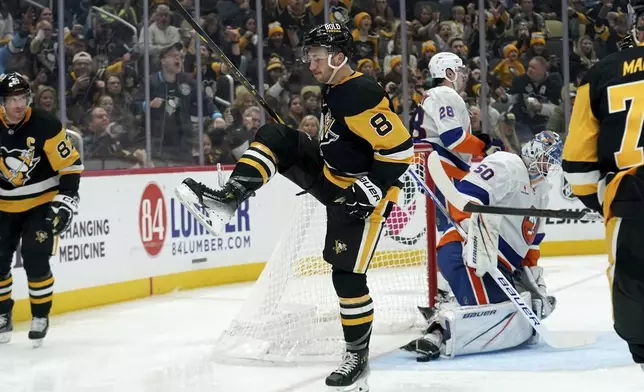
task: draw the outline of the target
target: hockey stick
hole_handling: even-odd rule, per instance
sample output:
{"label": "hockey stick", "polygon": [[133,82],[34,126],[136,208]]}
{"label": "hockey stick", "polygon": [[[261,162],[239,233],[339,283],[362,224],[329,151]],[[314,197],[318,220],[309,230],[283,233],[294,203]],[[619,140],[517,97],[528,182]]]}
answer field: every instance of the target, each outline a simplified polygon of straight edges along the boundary
{"label": "hockey stick", "polygon": [[[595,342],[595,335],[589,332],[559,332],[555,334],[546,328],[528,305],[526,305],[521,296],[512,285],[499,270],[498,267],[488,268],[488,272],[495,282],[518,310],[520,314],[526,318],[537,332],[549,346],[560,349],[580,347],[591,344]],[[434,202],[463,238],[467,238],[467,234],[463,228],[453,220],[453,219],[446,211],[445,207],[439,202],[434,194],[412,169],[407,171]],[[445,194],[439,183],[435,177],[432,177],[443,194]],[[433,176],[434,174],[430,166],[430,172]],[[448,195],[445,195],[447,199],[451,203]],[[440,171],[444,174],[441,166]],[[453,185],[448,178],[449,184]]]}
{"label": "hockey stick", "polygon": [[475,213],[504,215],[527,216],[581,220],[592,221],[601,220],[602,216],[598,213],[593,211],[589,212],[579,211],[558,210],[523,208],[502,207],[481,205],[470,202],[459,192],[442,168],[440,157],[435,150],[429,156],[427,164],[432,177],[435,183],[451,204],[461,211]]}
{"label": "hockey stick", "polygon": [[229,69],[234,78],[243,85],[246,89],[273,119],[279,123],[284,125],[284,122],[281,118],[268,104],[259,93],[241,73],[233,63],[199,25],[185,8],[180,4],[178,0],[169,0],[170,4],[172,4],[181,15],[191,26],[200,37],[201,39],[213,52],[218,54],[221,59]]}

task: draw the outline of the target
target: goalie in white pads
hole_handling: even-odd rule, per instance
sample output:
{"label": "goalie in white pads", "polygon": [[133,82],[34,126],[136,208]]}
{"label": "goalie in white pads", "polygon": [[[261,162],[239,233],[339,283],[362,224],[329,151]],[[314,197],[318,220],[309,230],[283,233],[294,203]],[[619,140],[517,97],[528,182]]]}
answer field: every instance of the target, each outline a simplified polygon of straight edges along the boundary
{"label": "goalie in white pads", "polygon": [[[539,255],[539,244],[545,238],[540,218],[531,217],[471,214],[460,212],[453,219],[467,231],[467,240],[463,239],[453,226],[448,229],[439,242],[437,258],[440,271],[450,284],[456,302],[440,303],[428,316],[429,326],[424,336],[409,343],[403,349],[421,354],[419,360],[434,359],[441,355],[451,358],[457,355],[500,350],[516,346],[529,341],[538,342],[531,325],[518,311],[489,275],[490,264],[495,263],[509,281],[513,280],[524,301],[532,306],[537,317],[545,318],[554,310],[555,299],[547,296],[542,269],[536,265]],[[457,184],[457,189],[470,201],[485,205],[518,208],[547,208],[548,192],[550,188],[546,179],[548,175],[559,169],[561,164],[562,144],[558,134],[544,130],[522,148],[521,156],[506,152],[498,152],[487,157]]]}

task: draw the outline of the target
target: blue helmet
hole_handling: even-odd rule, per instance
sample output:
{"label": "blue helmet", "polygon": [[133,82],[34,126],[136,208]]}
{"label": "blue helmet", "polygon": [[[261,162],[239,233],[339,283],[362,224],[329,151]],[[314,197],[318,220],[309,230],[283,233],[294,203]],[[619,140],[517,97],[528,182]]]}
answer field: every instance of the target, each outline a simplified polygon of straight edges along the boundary
{"label": "blue helmet", "polygon": [[524,145],[521,150],[521,156],[528,169],[531,181],[541,176],[546,176],[551,173],[560,169],[562,161],[563,142],[556,132],[545,130],[535,135],[533,139]]}

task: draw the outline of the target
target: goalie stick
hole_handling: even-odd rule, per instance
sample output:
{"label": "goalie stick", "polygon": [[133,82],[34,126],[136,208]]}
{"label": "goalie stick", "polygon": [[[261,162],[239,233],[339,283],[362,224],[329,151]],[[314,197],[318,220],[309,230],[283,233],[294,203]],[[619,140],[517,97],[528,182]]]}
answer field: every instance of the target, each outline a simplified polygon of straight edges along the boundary
{"label": "goalie stick", "polygon": [[[572,348],[586,346],[595,342],[595,336],[590,332],[559,332],[553,333],[545,327],[527,304],[523,301],[522,297],[497,267],[491,267],[487,271],[499,287],[518,310],[519,313],[528,320],[536,331],[549,346],[560,349]],[[408,172],[430,198],[463,238],[467,238],[467,234],[463,228],[455,222],[434,194],[411,168]],[[434,176],[434,169],[430,166],[430,172],[436,184],[451,204],[450,196],[444,191],[439,182]],[[454,190],[461,197],[456,189],[444,172],[441,165],[440,170]],[[430,157],[435,154],[437,152],[433,152]]]}
{"label": "goalie stick", "polygon": [[273,119],[280,124],[284,124],[284,121],[280,117],[268,104],[259,93],[241,73],[233,63],[207,34],[186,9],[180,4],[178,0],[170,0],[169,2],[191,26],[199,36],[204,43],[215,53],[219,56],[229,69],[234,78],[243,85],[246,89]]}
{"label": "goalie stick", "polygon": [[557,210],[525,208],[518,208],[504,207],[481,205],[468,201],[456,188],[442,168],[440,157],[435,150],[428,156],[428,168],[435,183],[452,205],[461,211],[473,213],[526,216],[594,221],[603,219],[599,213],[593,211],[589,212],[579,211]]}

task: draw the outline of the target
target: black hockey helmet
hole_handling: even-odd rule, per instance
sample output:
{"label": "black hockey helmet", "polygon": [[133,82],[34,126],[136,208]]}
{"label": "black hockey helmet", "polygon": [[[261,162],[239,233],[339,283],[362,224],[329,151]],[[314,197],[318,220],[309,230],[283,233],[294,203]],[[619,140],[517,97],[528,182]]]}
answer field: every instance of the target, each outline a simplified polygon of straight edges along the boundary
{"label": "black hockey helmet", "polygon": [[0,75],[0,105],[5,112],[5,97],[25,94],[27,97],[27,106],[30,106],[32,102],[32,94],[30,85],[22,75],[16,72],[11,72]]}
{"label": "black hockey helmet", "polygon": [[331,53],[343,53],[346,57],[350,57],[353,51],[353,37],[349,29],[344,24],[336,23],[331,23],[327,24],[322,24],[317,26],[304,35],[302,50],[302,62],[310,62],[308,51],[312,47],[324,47]]}

